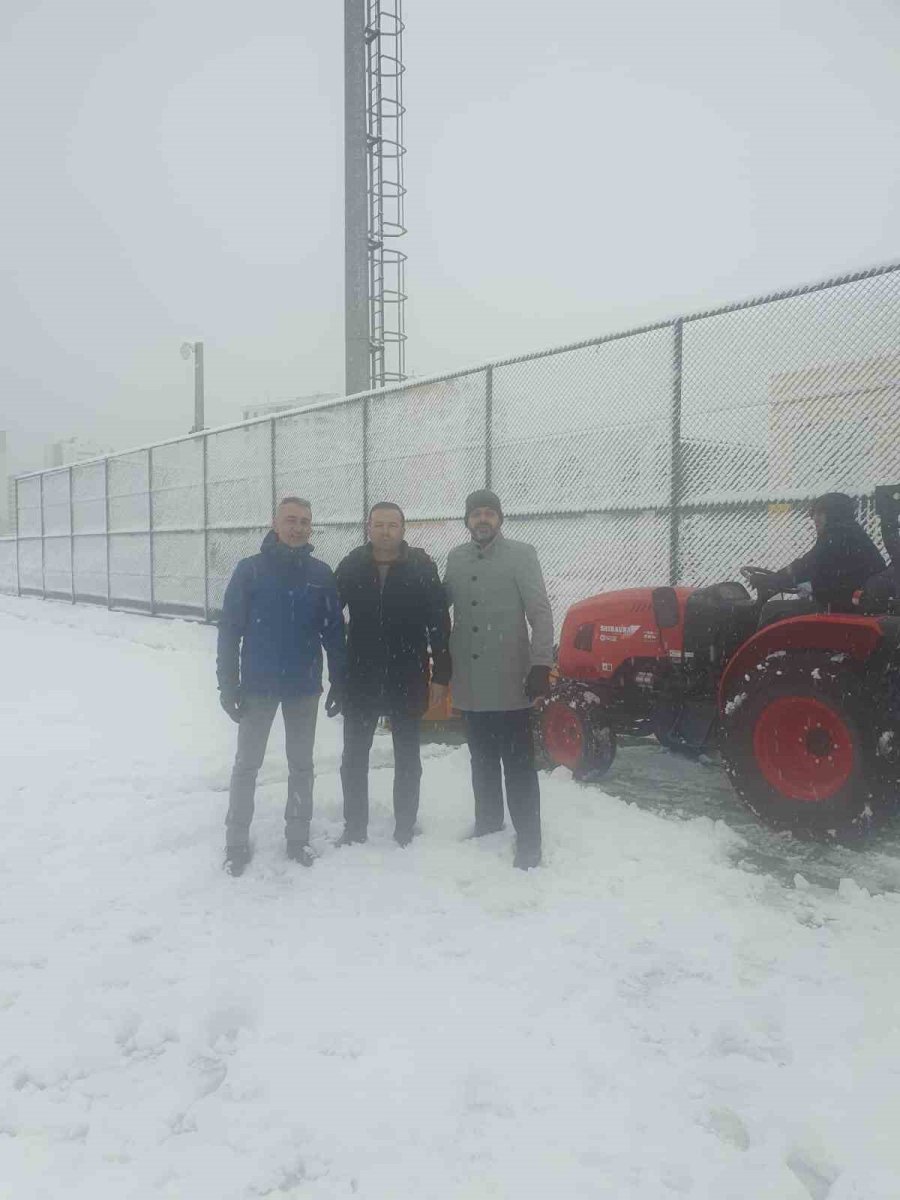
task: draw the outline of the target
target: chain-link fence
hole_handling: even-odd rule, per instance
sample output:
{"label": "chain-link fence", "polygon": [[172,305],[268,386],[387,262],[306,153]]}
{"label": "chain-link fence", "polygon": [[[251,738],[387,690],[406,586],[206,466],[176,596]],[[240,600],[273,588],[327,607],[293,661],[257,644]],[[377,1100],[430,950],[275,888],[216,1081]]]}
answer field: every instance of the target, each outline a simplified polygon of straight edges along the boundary
{"label": "chain-link fence", "polygon": [[463,536],[462,509],[466,493],[487,483],[503,498],[507,535],[534,543],[540,553],[557,622],[571,602],[601,590],[672,582],[701,584],[733,576],[746,561],[781,566],[808,546],[814,533],[806,514],[811,497],[832,489],[858,497],[861,517],[876,535],[869,499],[876,484],[900,482],[900,263],[765,298],[449,376],[338,401],[16,480],[16,538],[0,541],[0,590],[213,620],[236,561],[257,550],[279,497],[296,494],[313,500],[317,554],[332,565],[364,538],[363,521],[371,503],[393,499],[406,510],[409,541],[426,548],[439,563]]}

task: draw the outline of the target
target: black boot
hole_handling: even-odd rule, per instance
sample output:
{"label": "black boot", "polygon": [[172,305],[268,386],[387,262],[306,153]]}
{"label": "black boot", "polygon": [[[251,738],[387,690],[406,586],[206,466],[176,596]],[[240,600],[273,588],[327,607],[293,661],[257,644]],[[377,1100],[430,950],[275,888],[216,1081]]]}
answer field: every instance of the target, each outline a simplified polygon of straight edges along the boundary
{"label": "black boot", "polygon": [[506,827],[502,821],[499,825],[487,826],[477,824],[464,835],[462,839],[464,841],[473,840],[488,836],[501,831]]}
{"label": "black boot", "polygon": [[226,873],[233,877],[242,875],[251,858],[250,848],[246,846],[231,846],[226,848],[225,860],[223,865]]}
{"label": "black boot", "polygon": [[367,842],[367,832],[356,833],[346,828],[334,844],[338,847],[342,847],[357,844],[361,844]]}
{"label": "black boot", "polygon": [[314,862],[314,857],[308,845],[300,842],[287,842],[287,856],[290,860],[298,863],[306,867],[311,867]]}
{"label": "black boot", "polygon": [[514,867],[523,870],[527,870],[535,868],[541,865],[542,857],[540,847],[532,847],[522,846],[517,843],[514,860]]}

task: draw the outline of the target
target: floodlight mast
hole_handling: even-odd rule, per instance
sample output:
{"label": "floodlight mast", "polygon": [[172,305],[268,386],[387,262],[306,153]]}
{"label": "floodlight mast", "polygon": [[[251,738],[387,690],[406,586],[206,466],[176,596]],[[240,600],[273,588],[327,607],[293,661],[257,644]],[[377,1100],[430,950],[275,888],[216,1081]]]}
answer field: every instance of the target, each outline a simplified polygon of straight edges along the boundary
{"label": "floodlight mast", "polygon": [[205,402],[203,341],[181,343],[180,351],[182,358],[186,360],[192,356],[194,360],[194,425],[190,432],[195,433],[201,432],[205,426]]}
{"label": "floodlight mast", "polygon": [[345,312],[346,390],[349,395],[405,379],[405,254],[386,243],[405,234],[404,213],[403,146],[402,49],[402,0],[345,0]]}

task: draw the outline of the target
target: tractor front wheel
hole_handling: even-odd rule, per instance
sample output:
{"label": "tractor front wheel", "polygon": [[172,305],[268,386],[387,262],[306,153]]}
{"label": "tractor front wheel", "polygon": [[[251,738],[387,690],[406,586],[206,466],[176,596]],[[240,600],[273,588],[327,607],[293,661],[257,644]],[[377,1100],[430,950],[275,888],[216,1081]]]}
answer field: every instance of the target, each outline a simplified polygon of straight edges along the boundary
{"label": "tractor front wheel", "polygon": [[541,707],[538,716],[538,760],[551,767],[561,765],[570,769],[576,779],[586,782],[594,782],[607,773],[615,757],[616,739],[605,708],[593,693],[572,687],[567,687],[553,692]]}
{"label": "tractor front wheel", "polygon": [[721,718],[723,758],[734,788],[751,810],[773,828],[825,839],[855,839],[869,830],[888,809],[884,773],[877,753],[875,714],[866,698],[862,678],[843,656],[820,652],[775,653],[756,665],[728,698]]}

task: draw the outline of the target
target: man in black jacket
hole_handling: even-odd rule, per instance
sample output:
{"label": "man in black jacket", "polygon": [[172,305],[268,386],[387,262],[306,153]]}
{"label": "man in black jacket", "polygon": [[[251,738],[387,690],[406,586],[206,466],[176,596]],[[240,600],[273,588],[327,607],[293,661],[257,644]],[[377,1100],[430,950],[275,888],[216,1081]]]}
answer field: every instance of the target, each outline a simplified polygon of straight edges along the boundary
{"label": "man in black jacket", "polygon": [[[346,680],[342,700],[344,719],[344,748],[341,768],[345,827],[339,845],[363,842],[367,839],[369,754],[380,715],[390,717],[395,757],[394,786],[395,840],[404,847],[412,840],[418,808],[421,767],[419,743],[421,718],[429,706],[442,698],[450,677],[448,606],[435,564],[423,550],[409,547],[404,539],[405,521],[402,510],[395,503],[385,502],[373,506],[368,520],[368,542],[344,558],[336,570],[340,603],[349,613]],[[429,647],[433,666],[429,671]]]}
{"label": "man in black jacket", "polygon": [[811,550],[782,569],[774,572],[759,567],[746,567],[743,572],[752,585],[771,593],[793,588],[802,581],[811,583],[814,604],[818,609],[841,613],[853,612],[853,595],[873,576],[885,570],[884,560],[865,530],[856,522],[854,504],[850,497],[842,493],[827,493],[813,503],[811,510],[817,533],[816,541]]}

